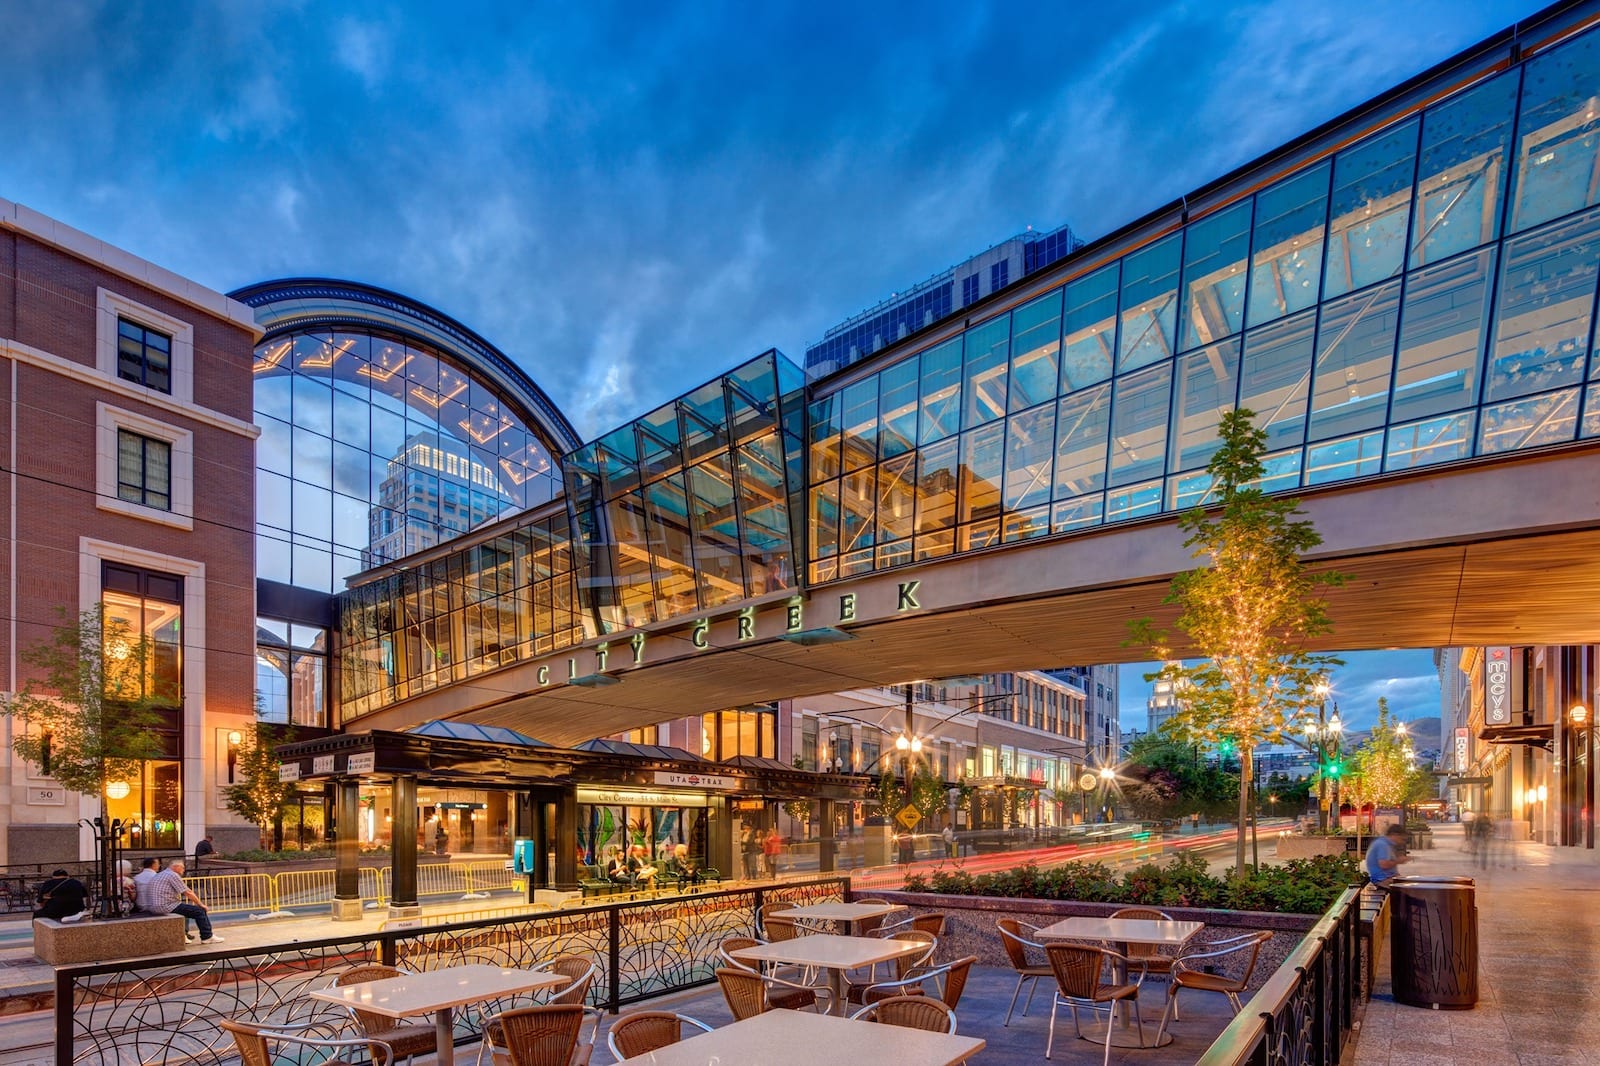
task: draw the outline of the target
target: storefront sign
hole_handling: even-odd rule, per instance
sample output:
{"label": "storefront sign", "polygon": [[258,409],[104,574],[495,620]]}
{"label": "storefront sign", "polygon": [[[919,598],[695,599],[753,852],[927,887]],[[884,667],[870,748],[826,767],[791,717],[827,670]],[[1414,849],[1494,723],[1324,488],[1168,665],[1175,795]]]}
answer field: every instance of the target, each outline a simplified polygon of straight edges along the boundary
{"label": "storefront sign", "polygon": [[350,774],[367,774],[373,772],[375,763],[375,754],[370,752],[349,755],[346,765],[346,772]]}
{"label": "storefront sign", "polygon": [[657,771],[653,774],[655,783],[661,785],[732,791],[738,790],[740,786],[739,779],[733,777],[674,772]]}
{"label": "storefront sign", "polygon": [[1457,728],[1455,735],[1455,767],[1458,773],[1463,773],[1469,769],[1470,751],[1469,731],[1465,728]]}
{"label": "storefront sign", "polygon": [[1510,649],[1506,647],[1494,647],[1485,649],[1485,724],[1489,726],[1509,725],[1511,721],[1511,662]]}
{"label": "storefront sign", "polygon": [[759,800],[737,800],[732,805],[732,809],[737,812],[758,812],[764,809],[765,805],[763,801]]}
{"label": "storefront sign", "polygon": [[705,806],[707,798],[703,793],[662,790],[605,789],[599,788],[581,787],[576,790],[576,801],[581,804],[648,806]]}
{"label": "storefront sign", "polygon": [[322,756],[314,756],[312,762],[312,775],[332,774],[334,772],[335,758],[332,754]]}
{"label": "storefront sign", "polygon": [[279,768],[279,782],[292,782],[300,780],[300,764],[296,762],[281,764]]}

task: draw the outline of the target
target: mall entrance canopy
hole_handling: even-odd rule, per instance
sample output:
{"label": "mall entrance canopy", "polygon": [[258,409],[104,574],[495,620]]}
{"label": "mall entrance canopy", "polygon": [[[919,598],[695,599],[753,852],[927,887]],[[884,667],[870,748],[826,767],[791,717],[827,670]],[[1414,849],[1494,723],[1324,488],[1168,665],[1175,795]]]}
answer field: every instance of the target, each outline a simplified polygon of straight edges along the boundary
{"label": "mall entrance canopy", "polygon": [[[413,913],[418,905],[417,870],[419,839],[418,785],[513,791],[511,835],[533,841],[534,865],[529,887],[549,885],[568,890],[577,885],[580,790],[634,806],[693,804],[707,811],[706,859],[720,869],[734,869],[730,811],[734,802],[814,800],[823,804],[822,825],[832,832],[831,804],[862,800],[865,788],[860,776],[795,771],[770,760],[700,761],[681,749],[611,743],[579,749],[553,747],[532,739],[468,740],[427,731],[333,735],[279,746],[282,779],[324,782],[329,791],[335,831],[335,919],[360,917],[358,820],[362,783],[388,780],[392,788],[391,862],[392,910],[398,914]],[[831,837],[824,838],[824,863],[831,859]]]}

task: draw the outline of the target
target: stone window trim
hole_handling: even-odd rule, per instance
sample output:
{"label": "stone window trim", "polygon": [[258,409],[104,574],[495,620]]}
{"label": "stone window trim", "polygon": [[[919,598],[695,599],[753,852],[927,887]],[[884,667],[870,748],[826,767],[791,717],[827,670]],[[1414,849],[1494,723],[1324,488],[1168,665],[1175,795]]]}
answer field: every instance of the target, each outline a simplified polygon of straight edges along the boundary
{"label": "stone window trim", "polygon": [[[96,505],[100,509],[184,530],[192,530],[194,526],[194,445],[192,432],[97,400],[96,409]],[[125,430],[144,437],[165,442],[171,446],[170,486],[170,510],[164,510],[120,499],[118,482],[119,430]]]}
{"label": "stone window trim", "polygon": [[[176,318],[102,287],[97,289],[96,346],[96,368],[108,377],[121,380],[126,387],[136,394],[169,397],[183,404],[193,404],[194,366],[194,330],[191,323]],[[118,319],[124,319],[171,337],[170,393],[119,378],[118,370]]]}

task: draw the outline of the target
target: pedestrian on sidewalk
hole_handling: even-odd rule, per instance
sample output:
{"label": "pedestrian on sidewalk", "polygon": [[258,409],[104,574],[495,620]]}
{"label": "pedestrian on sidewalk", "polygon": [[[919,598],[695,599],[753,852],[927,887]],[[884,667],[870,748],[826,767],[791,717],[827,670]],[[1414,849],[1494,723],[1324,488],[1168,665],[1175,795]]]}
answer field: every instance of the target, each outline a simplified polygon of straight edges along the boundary
{"label": "pedestrian on sidewalk", "polygon": [[768,833],[762,845],[766,876],[770,879],[776,879],[778,859],[782,848],[782,841],[776,830],[772,829]]}
{"label": "pedestrian on sidewalk", "polygon": [[152,910],[159,914],[176,913],[195,923],[201,944],[221,943],[222,939],[214,934],[207,910],[198,897],[184,882],[185,862],[180,858],[173,861],[151,881],[149,889]]}
{"label": "pedestrian on sidewalk", "polygon": [[762,842],[758,839],[752,826],[746,824],[742,830],[740,842],[740,846],[744,869],[744,875],[746,879],[754,879],[759,876],[758,872],[762,853]]}

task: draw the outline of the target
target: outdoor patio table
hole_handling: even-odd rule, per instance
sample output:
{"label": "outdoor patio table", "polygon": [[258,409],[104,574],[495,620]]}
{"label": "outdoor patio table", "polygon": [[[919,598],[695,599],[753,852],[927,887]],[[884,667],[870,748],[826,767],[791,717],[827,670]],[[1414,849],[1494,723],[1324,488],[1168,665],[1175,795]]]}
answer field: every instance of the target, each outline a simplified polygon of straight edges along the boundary
{"label": "outdoor patio table", "polygon": [[[1079,916],[1068,918],[1037,930],[1037,937],[1042,940],[1053,939],[1091,940],[1108,942],[1123,956],[1127,955],[1128,945],[1133,943],[1180,948],[1204,927],[1203,922],[1154,919],[1141,919]],[[1130,1031],[1129,1012],[1121,1010],[1121,1026],[1111,1032],[1111,1044],[1121,1047],[1162,1046],[1171,1042],[1173,1036],[1167,1032],[1157,1044],[1141,1044],[1139,1036]],[[1114,965],[1114,980],[1118,985],[1127,982],[1126,966],[1117,961]],[[1086,1033],[1083,1039],[1096,1039]]]}
{"label": "outdoor patio table", "polygon": [[920,942],[826,934],[814,934],[738,950],[731,953],[738,960],[750,962],[775,962],[827,970],[831,994],[830,1012],[841,1015],[845,1013],[845,971],[927,951],[928,944]]}
{"label": "outdoor patio table", "polygon": [[835,1066],[839,1063],[904,1063],[919,1066],[953,1066],[979,1053],[987,1044],[982,1038],[938,1033],[798,1011],[775,1009],[624,1061],[617,1066],[705,1066],[709,1063],[759,1063],[763,1066]]}
{"label": "outdoor patio table", "polygon": [[845,922],[849,924],[851,935],[858,934],[860,921],[887,914],[904,908],[900,904],[830,902],[796,907],[788,911],[775,912],[775,917],[790,918],[800,922],[815,921]]}
{"label": "outdoor patio table", "polygon": [[569,977],[545,971],[503,968],[485,964],[468,964],[312,991],[312,998],[397,1019],[428,1014],[436,1016],[439,1066],[454,1066],[454,1007],[568,984]]}

